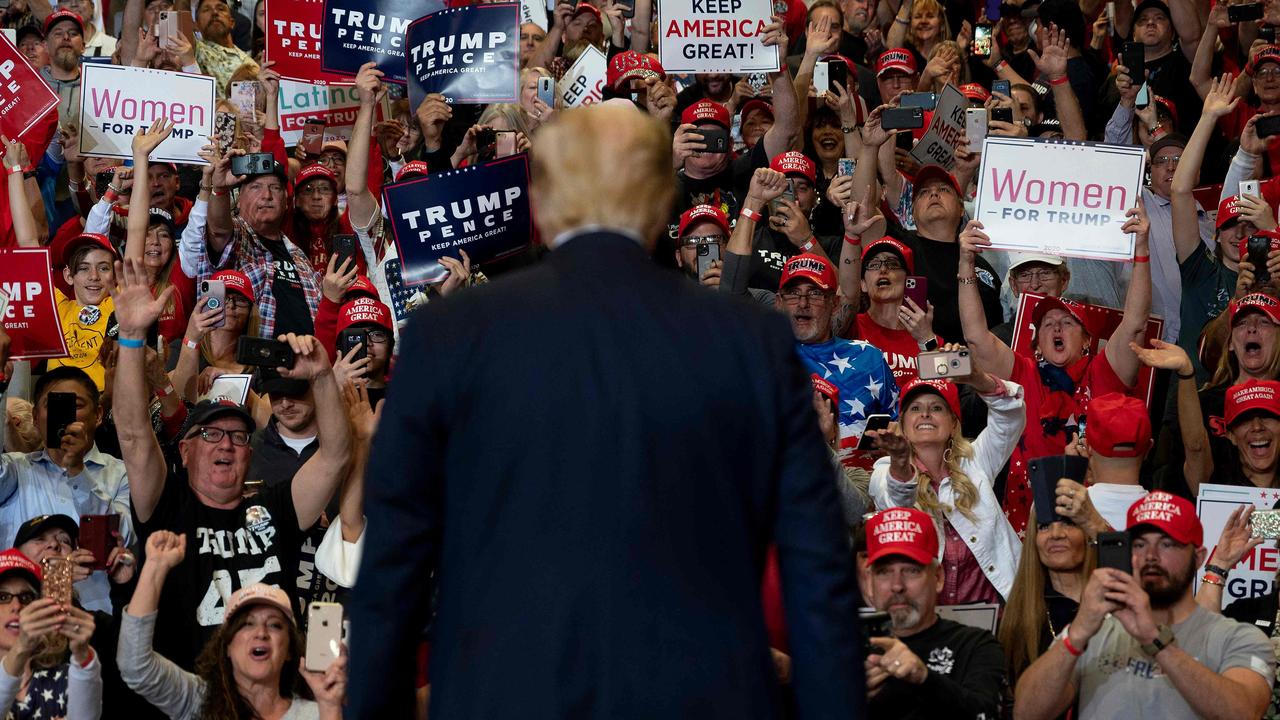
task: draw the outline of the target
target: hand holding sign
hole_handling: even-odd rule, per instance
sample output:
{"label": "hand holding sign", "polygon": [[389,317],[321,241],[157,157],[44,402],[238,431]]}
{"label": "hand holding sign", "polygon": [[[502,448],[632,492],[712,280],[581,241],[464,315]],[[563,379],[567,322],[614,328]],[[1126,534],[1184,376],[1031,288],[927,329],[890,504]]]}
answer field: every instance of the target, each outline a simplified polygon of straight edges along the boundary
{"label": "hand holding sign", "polygon": [[974,271],[977,255],[982,253],[984,249],[991,246],[991,238],[983,231],[984,225],[979,220],[970,220],[958,237],[960,245],[959,262],[960,275],[971,275]]}
{"label": "hand holding sign", "polygon": [[4,163],[7,168],[20,167],[24,169],[30,165],[28,154],[25,145],[17,141],[4,136],[0,134],[0,140],[3,140],[5,148]]}
{"label": "hand holding sign", "polygon": [[1134,253],[1135,257],[1145,257],[1149,255],[1149,249],[1148,238],[1150,225],[1143,201],[1139,198],[1137,206],[1129,209],[1126,213],[1127,220],[1120,230],[1125,233],[1131,233],[1135,235],[1135,244]]}
{"label": "hand holding sign", "polygon": [[174,127],[173,123],[164,118],[159,118],[148,128],[140,130],[131,143],[135,162],[148,159],[152,151],[170,136]]}
{"label": "hand holding sign", "polygon": [[378,69],[375,63],[370,62],[362,65],[356,76],[355,83],[357,96],[363,105],[370,106],[377,104],[386,94],[386,87],[382,80],[384,73]]}

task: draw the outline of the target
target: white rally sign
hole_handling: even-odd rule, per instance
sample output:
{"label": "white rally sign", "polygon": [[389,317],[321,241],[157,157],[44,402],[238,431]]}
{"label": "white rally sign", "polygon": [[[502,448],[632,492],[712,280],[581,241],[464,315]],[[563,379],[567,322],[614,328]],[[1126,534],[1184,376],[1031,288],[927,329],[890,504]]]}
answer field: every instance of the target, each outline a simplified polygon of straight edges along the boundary
{"label": "white rally sign", "polygon": [[152,161],[205,164],[198,154],[213,133],[215,80],[210,76],[127,66],[85,63],[82,68],[80,153],[85,156],[132,158],[132,141],[135,135],[162,117],[175,123],[173,133],[152,152]]}
{"label": "white rally sign", "polygon": [[[1210,558],[1231,512],[1241,505],[1252,504],[1259,510],[1270,509],[1280,500],[1280,490],[1275,489],[1209,484],[1201,484],[1197,500],[1197,513],[1204,529],[1203,542]],[[1236,600],[1272,593],[1272,584],[1280,567],[1280,553],[1274,541],[1268,540],[1255,548],[1230,569],[1223,595],[1223,608]],[[1197,590],[1203,573],[1203,566],[1195,575]]]}
{"label": "white rally sign", "polygon": [[915,145],[910,154],[920,164],[937,164],[952,172],[955,163],[954,152],[965,135],[965,111],[968,106],[968,100],[955,86],[947,84],[939,95],[929,128]]}
{"label": "white rally sign", "polygon": [[548,30],[548,18],[545,3],[541,0],[521,0],[520,15],[520,22],[521,26],[528,23],[532,23],[538,25],[544,32]]}
{"label": "white rally sign", "polygon": [[696,73],[726,73],[743,74],[778,71],[781,66],[777,48],[762,45],[764,29],[771,21],[773,6],[772,0],[663,0],[659,5],[659,59],[667,74]]}
{"label": "white rally sign", "polygon": [[[339,84],[317,85],[282,79],[280,84],[279,107],[279,124],[281,136],[287,147],[301,143],[304,124],[308,118],[323,118],[325,122],[324,141],[338,140],[349,141],[360,103],[354,85]],[[389,101],[384,97],[375,114],[375,123],[390,116]]]}
{"label": "white rally sign", "polygon": [[588,105],[601,102],[607,73],[607,59],[603,52],[589,45],[557,84],[556,92],[561,107],[570,108]]}
{"label": "white rally sign", "polygon": [[975,213],[997,249],[1119,261],[1127,261],[1133,257],[1134,235],[1122,232],[1126,212],[1137,205],[1143,182],[1145,152],[1141,146],[1123,146],[1060,140],[988,137],[984,142]]}

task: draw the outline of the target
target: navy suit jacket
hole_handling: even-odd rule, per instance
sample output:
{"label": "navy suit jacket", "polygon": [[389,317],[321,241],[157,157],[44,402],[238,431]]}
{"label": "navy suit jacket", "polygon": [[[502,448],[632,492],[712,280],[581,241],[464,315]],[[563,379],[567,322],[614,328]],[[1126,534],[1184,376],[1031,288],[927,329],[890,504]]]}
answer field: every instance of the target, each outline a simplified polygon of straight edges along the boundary
{"label": "navy suit jacket", "polygon": [[801,718],[860,718],[864,696],[854,567],[827,452],[818,432],[811,388],[784,317],[708,290],[656,265],[631,239],[603,231],[572,238],[537,266],[417,311],[407,330],[366,476],[367,536],[359,577],[349,608],[352,634],[348,718],[411,718],[415,649],[430,606],[428,575],[438,579],[438,602],[430,655],[431,717],[449,720],[477,718],[744,719],[777,717],[778,696],[762,613],[761,576],[768,544],[778,547],[796,696]]}

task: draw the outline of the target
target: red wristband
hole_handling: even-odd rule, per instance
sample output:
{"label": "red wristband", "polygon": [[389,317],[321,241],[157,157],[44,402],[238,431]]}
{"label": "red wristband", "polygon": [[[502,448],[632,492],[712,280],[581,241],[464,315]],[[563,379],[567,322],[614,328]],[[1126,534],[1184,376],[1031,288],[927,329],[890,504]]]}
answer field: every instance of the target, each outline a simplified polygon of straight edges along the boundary
{"label": "red wristband", "polygon": [[859,246],[861,242],[861,236],[851,236],[845,233],[844,238],[844,242],[854,246]]}
{"label": "red wristband", "polygon": [[1062,631],[1062,642],[1064,647],[1068,652],[1068,653],[1074,657],[1079,657],[1083,655],[1083,650],[1080,650],[1074,647],[1070,641],[1069,636],[1069,630],[1070,624]]}
{"label": "red wristband", "polygon": [[1142,255],[1140,256],[1134,256],[1132,262],[1137,263],[1147,263],[1151,260],[1149,255]]}
{"label": "red wristband", "polygon": [[83,669],[87,668],[92,662],[95,656],[95,655],[93,650],[91,646],[88,650],[88,658],[79,666]]}
{"label": "red wristband", "polygon": [[1066,74],[1057,78],[1053,78],[1049,79],[1049,84],[1052,86],[1058,86],[1069,82],[1069,78]]}
{"label": "red wristband", "polygon": [[753,211],[745,207],[740,210],[740,216],[757,223],[761,221],[763,217],[761,213]]}

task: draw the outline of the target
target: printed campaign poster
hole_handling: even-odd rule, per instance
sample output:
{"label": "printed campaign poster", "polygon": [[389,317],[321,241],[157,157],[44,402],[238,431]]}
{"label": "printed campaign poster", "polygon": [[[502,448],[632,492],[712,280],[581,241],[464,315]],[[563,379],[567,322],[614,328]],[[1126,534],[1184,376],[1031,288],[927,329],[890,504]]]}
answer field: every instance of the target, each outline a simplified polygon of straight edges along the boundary
{"label": "printed campaign poster", "polygon": [[[1203,541],[1210,557],[1232,512],[1241,505],[1253,504],[1258,510],[1271,509],[1280,499],[1280,489],[1276,489],[1208,484],[1201,484],[1197,499],[1197,512],[1203,527]],[[1272,590],[1273,582],[1280,567],[1280,553],[1274,540],[1268,540],[1252,550],[1229,572],[1223,594],[1223,608],[1235,600],[1269,594]],[[1202,566],[1195,576],[1197,590],[1204,570]]]}
{"label": "printed campaign poster", "polygon": [[971,604],[936,607],[937,614],[941,618],[990,632],[994,635],[997,629],[1000,610],[1000,605],[993,603],[977,603]]}
{"label": "printed campaign poster", "polygon": [[[279,102],[279,123],[281,135],[286,146],[297,145],[301,140],[304,124],[308,118],[321,118],[325,120],[324,140],[349,140],[360,104],[354,85],[343,84],[316,85],[282,79],[280,86]],[[385,96],[375,109],[375,123],[391,117],[389,99]]]}
{"label": "printed campaign poster", "polygon": [[520,25],[522,26],[527,23],[531,23],[539,26],[545,33],[549,28],[548,14],[546,4],[543,0],[520,0]]}
{"label": "printed campaign poster", "polygon": [[59,98],[14,44],[6,37],[0,44],[0,132],[11,139],[21,137],[38,121],[43,118],[57,106]]}
{"label": "printed campaign poster", "polygon": [[1142,186],[1146,154],[1142,147],[1059,140],[988,137],[984,142],[975,214],[997,249],[1119,261],[1131,260],[1134,249],[1134,235],[1120,231],[1126,221],[1126,212],[1137,205]]}
{"label": "printed campaign poster", "polygon": [[11,339],[10,355],[14,359],[37,359],[66,357],[68,352],[61,328],[53,288],[49,248],[23,248],[19,249],[0,250],[0,289],[8,298],[8,304],[2,319],[5,331]]}
{"label": "printed campaign poster", "polygon": [[465,250],[473,263],[482,264],[520,251],[529,244],[532,234],[531,214],[528,193],[528,160],[524,153],[493,161],[389,185],[384,188],[384,201],[403,268],[402,282],[408,287],[443,280],[448,272],[438,261],[443,256],[460,257],[459,250]]}
{"label": "printed campaign poster", "polygon": [[913,148],[910,154],[920,164],[937,164],[951,171],[955,164],[954,152],[966,134],[966,122],[965,113],[968,106],[968,100],[955,86],[948,84],[941,91],[928,129]]}
{"label": "printed campaign poster", "polygon": [[325,18],[324,0],[292,0],[286,3],[268,2],[265,6],[265,23],[269,30],[265,35],[265,60],[274,63],[272,67],[282,78],[308,83],[323,84],[329,82],[350,82],[350,76],[325,72],[322,68],[322,55],[323,27]]}
{"label": "printed campaign poster", "polygon": [[[1081,313],[1085,314],[1084,320],[1089,324],[1090,342],[1087,354],[1096,355],[1102,352],[1108,340],[1123,319],[1123,310],[1084,303],[1074,303]],[[1015,318],[1016,323],[1012,340],[1012,350],[1027,357],[1035,358],[1034,335],[1031,319],[1035,306],[1044,296],[1034,292],[1024,292],[1019,295]],[[1151,406],[1153,369],[1142,364],[1137,378],[1135,395]],[[1163,330],[1163,320],[1157,316],[1149,316],[1142,345],[1149,347],[1151,340],[1160,338]]]}
{"label": "printed campaign poster", "polygon": [[519,93],[519,5],[512,3],[473,5],[439,12],[414,20],[407,32],[407,70],[410,107],[417,108],[428,94],[439,93],[450,103],[516,103]]}
{"label": "printed campaign poster", "polygon": [[197,154],[213,133],[215,81],[211,76],[128,66],[88,64],[82,67],[80,153],[86,156],[132,158],[132,140],[139,131],[151,126],[157,119],[164,118],[174,122],[173,133],[152,152],[152,161],[194,164],[206,164]]}
{"label": "printed campaign poster", "polygon": [[326,72],[353,77],[366,62],[375,62],[384,75],[383,81],[405,84],[405,33],[413,19],[445,8],[443,0],[325,0],[322,36],[322,69]]}
{"label": "printed campaign poster", "polygon": [[773,4],[770,0],[665,0],[658,4],[659,59],[667,74],[696,73],[723,73],[744,74],[778,71],[781,65],[777,47],[762,45],[765,27],[772,22]]}
{"label": "printed campaign poster", "polygon": [[601,102],[607,75],[607,59],[603,52],[594,47],[588,46],[557,84],[556,91],[560,107],[567,108],[579,107]]}

